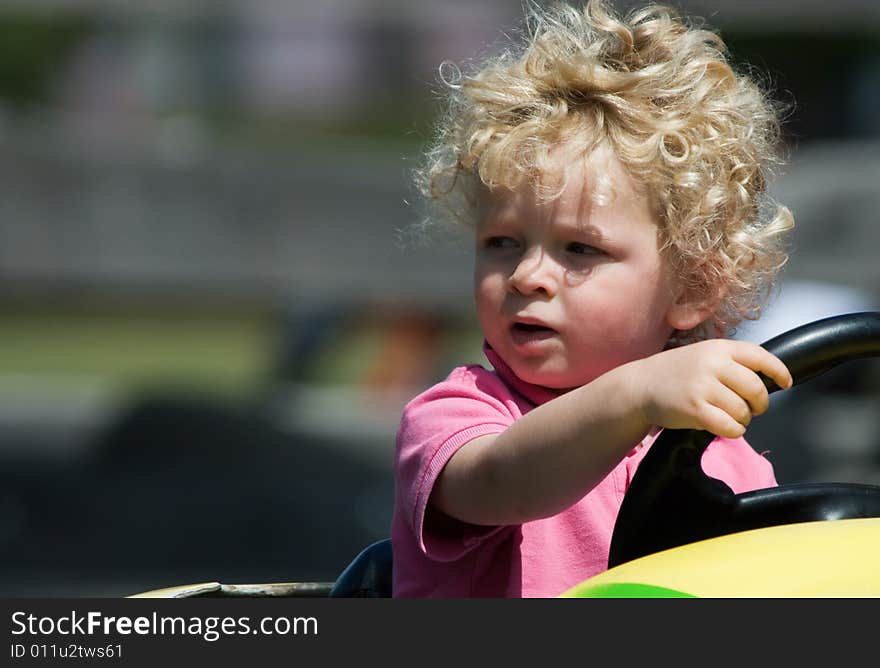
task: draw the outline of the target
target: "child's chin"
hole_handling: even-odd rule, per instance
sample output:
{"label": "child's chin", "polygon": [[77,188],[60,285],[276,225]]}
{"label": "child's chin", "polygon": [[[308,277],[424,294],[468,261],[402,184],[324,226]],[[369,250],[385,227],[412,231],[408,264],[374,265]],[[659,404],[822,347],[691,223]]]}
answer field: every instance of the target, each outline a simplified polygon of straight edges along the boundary
{"label": "child's chin", "polygon": [[563,391],[577,387],[584,384],[589,381],[580,382],[570,373],[552,369],[523,369],[521,374],[515,370],[520,379],[530,384],[544,387],[552,390]]}

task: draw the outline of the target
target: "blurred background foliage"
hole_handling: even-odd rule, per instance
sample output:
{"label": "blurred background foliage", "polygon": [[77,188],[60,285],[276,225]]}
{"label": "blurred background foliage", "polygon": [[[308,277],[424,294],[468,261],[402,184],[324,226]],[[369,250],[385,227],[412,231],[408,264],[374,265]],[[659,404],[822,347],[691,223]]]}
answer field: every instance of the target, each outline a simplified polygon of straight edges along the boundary
{"label": "blurred background foliage", "polygon": [[[393,493],[390,469],[394,432],[403,402],[460,363],[481,361],[480,339],[470,308],[468,247],[458,240],[424,241],[408,233],[423,215],[409,178],[441,109],[437,68],[443,59],[464,63],[490,52],[519,25],[522,4],[514,0],[271,2],[0,1],[0,460],[0,595],[117,595],[186,581],[332,579],[361,546],[387,534]],[[789,109],[783,135],[791,161],[774,188],[798,219],[794,255],[765,321],[740,333],[759,341],[810,318],[876,306],[880,280],[877,262],[880,152],[880,7],[868,0],[820,3],[674,2],[720,29],[741,68],[753,68]],[[784,400],[749,432],[758,450],[770,450],[781,481],[840,479],[876,481],[880,467],[875,366],[863,363]]]}

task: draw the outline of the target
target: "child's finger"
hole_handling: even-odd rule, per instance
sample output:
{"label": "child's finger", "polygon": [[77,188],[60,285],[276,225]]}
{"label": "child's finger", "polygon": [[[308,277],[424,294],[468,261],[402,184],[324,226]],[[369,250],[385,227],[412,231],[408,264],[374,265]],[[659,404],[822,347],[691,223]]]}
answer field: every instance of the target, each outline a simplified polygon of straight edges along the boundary
{"label": "child's finger", "polygon": [[792,386],[793,380],[789,370],[779,358],[760,346],[743,342],[743,345],[735,346],[734,359],[754,371],[763,373],[771,379],[782,389],[787,389]]}
{"label": "child's finger", "polygon": [[703,423],[702,428],[718,436],[728,438],[737,438],[741,436],[745,433],[745,426],[732,417],[726,410],[712,404],[706,403],[702,408],[699,418]]}
{"label": "child's finger", "polygon": [[769,405],[769,394],[761,378],[752,370],[740,364],[732,363],[725,369],[720,377],[721,382],[740,397],[747,403],[752,415],[760,415],[766,411]]}
{"label": "child's finger", "polygon": [[718,387],[713,397],[708,399],[709,403],[725,412],[733,420],[745,427],[751,422],[753,412],[748,402],[736,392],[722,385]]}

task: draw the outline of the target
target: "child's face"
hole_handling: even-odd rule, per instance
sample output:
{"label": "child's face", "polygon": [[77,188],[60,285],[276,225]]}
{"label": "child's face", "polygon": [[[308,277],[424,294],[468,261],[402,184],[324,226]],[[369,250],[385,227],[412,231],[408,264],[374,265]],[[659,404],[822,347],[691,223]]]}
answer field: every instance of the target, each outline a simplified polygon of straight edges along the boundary
{"label": "child's face", "polygon": [[583,385],[616,366],[661,351],[676,326],[674,312],[675,294],[666,264],[659,251],[658,230],[647,196],[640,192],[609,149],[601,146],[584,159],[573,160],[567,170],[567,185],[559,198],[539,203],[530,187],[488,198],[476,232],[474,287],[478,317],[487,341],[520,378],[534,384],[563,389]]}

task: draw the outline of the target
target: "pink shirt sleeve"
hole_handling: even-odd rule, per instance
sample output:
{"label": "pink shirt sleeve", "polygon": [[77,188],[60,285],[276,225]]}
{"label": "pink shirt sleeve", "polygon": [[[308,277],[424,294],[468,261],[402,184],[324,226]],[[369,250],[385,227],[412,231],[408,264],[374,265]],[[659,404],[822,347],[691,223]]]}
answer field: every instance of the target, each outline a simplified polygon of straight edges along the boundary
{"label": "pink shirt sleeve", "polygon": [[523,414],[521,404],[494,374],[478,366],[456,368],[447,379],[413,399],[404,409],[396,441],[395,478],[397,497],[410,529],[417,538],[422,552],[430,558],[439,561],[451,561],[459,558],[488,536],[498,531],[501,527],[469,525],[432,511],[428,506],[429,497],[440,472],[455,452],[465,444],[478,437],[502,432]]}

